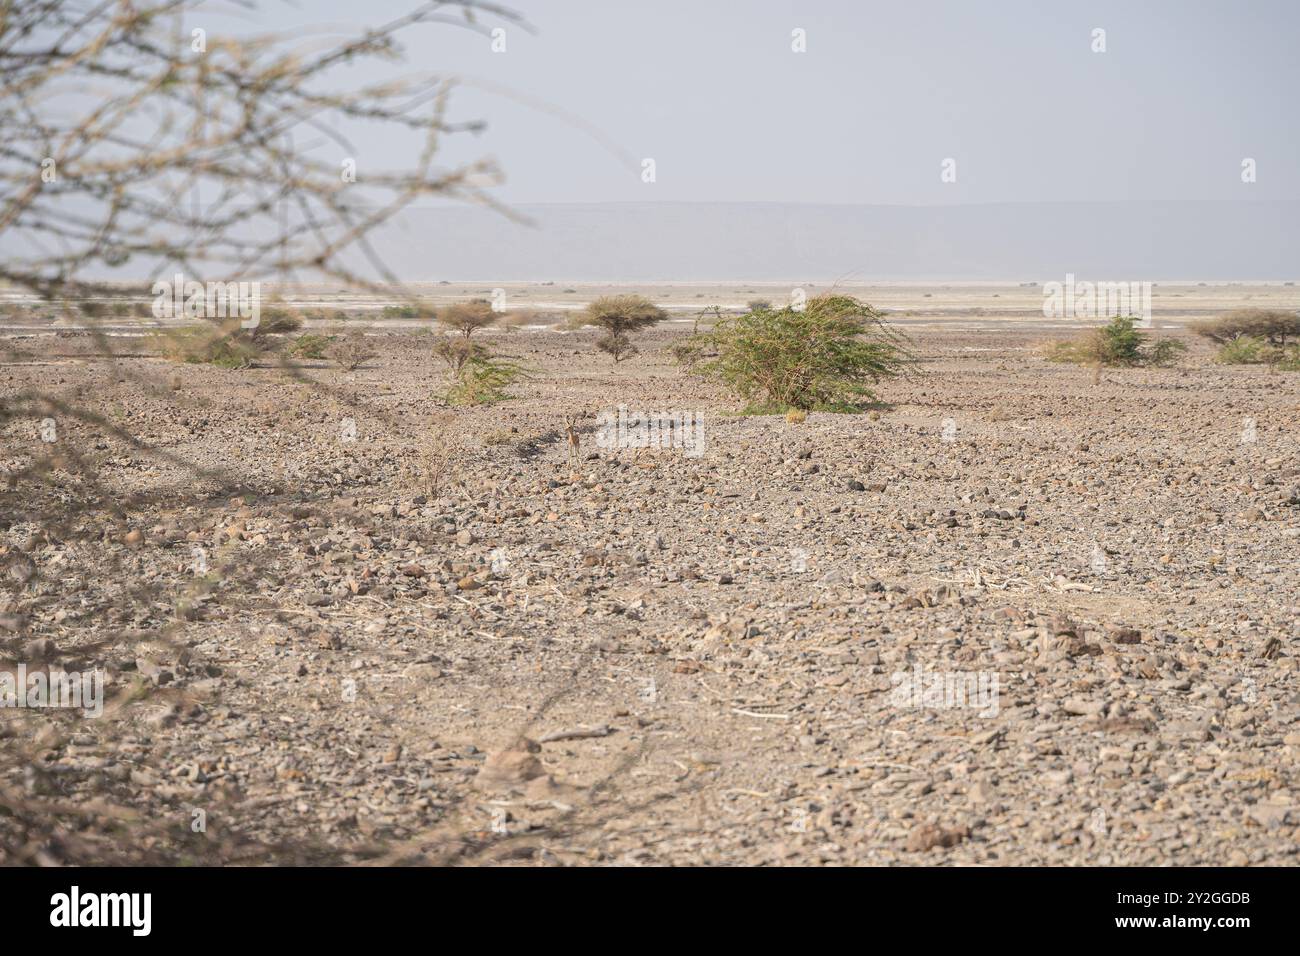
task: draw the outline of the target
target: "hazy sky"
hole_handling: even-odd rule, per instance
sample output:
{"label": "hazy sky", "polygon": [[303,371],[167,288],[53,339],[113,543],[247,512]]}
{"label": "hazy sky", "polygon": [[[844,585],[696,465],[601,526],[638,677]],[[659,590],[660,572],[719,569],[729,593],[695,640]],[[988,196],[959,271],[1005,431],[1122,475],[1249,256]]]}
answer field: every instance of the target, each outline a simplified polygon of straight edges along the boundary
{"label": "hazy sky", "polygon": [[[456,94],[453,118],[488,120],[487,132],[460,140],[444,154],[448,160],[492,155],[509,175],[499,195],[508,202],[753,201],[936,204],[1004,201],[1300,198],[1300,55],[1300,4],[1290,0],[1067,2],[1040,0],[865,2],[858,0],[656,0],[521,0],[512,4],[539,32],[506,26],[505,53],[493,53],[489,38],[453,27],[426,25],[408,31],[406,70],[460,74],[467,85]],[[355,28],[381,23],[413,8],[416,0],[260,0],[257,26]],[[368,133],[358,136],[357,163],[394,167],[409,163],[409,143]],[[1258,182],[1243,185],[1240,164],[1245,157],[1256,159]],[[641,182],[640,159],[656,162],[656,183]],[[941,162],[955,159],[957,182],[941,183]],[[1092,52],[1094,28],[1105,29],[1106,53]],[[790,49],[795,28],[806,31],[806,53]],[[234,21],[217,16],[211,29],[228,30]],[[358,81],[379,75],[368,68],[353,70]]]}

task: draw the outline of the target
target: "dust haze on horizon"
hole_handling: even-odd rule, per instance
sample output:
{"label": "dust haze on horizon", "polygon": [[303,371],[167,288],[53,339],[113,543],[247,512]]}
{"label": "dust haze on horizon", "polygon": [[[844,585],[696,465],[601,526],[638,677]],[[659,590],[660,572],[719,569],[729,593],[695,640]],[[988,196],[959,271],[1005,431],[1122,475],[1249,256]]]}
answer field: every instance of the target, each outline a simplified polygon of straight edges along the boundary
{"label": "dust haze on horizon", "polygon": [[[923,280],[1054,279],[1068,272],[1095,277],[1289,280],[1300,249],[1300,129],[1289,96],[1300,87],[1300,64],[1293,51],[1300,7],[1272,0],[1238,8],[1206,2],[1092,3],[1051,7],[1015,0],[984,8],[947,0],[908,4],[754,0],[739,13],[729,5],[668,0],[660,4],[521,2],[507,5],[528,21],[496,35],[433,23],[410,29],[402,62],[353,68],[358,84],[414,75],[457,76],[448,121],[485,124],[481,133],[446,137],[439,154],[443,166],[491,157],[506,177],[491,195],[523,222],[489,209],[440,202],[415,205],[373,235],[376,248],[400,280],[487,279],[602,281],[824,278]],[[212,33],[287,32],[307,51],[411,11],[411,0],[377,0],[362,7],[336,0],[301,5],[267,0],[248,12],[217,5],[202,21]],[[296,144],[317,155],[355,160],[358,175],[410,165],[418,145],[395,129],[344,123],[339,135]],[[149,265],[136,262],[101,278],[150,279]]]}

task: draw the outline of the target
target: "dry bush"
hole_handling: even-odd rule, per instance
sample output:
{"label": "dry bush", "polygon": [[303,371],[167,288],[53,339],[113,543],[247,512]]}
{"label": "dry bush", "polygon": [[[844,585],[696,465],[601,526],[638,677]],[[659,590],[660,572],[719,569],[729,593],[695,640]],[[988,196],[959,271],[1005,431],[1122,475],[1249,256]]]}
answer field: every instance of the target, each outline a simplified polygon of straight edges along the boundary
{"label": "dry bush", "polygon": [[467,302],[450,305],[439,311],[437,315],[437,323],[444,328],[458,333],[467,340],[475,331],[495,325],[501,316],[494,311],[490,302],[484,299],[475,299]]}
{"label": "dry bush", "polygon": [[303,319],[296,311],[282,307],[274,307],[263,311],[257,326],[250,330],[253,337],[260,337],[273,334],[278,335],[292,334],[301,330],[303,326]]}
{"label": "dry bush", "polygon": [[605,332],[597,338],[595,345],[598,350],[610,355],[616,364],[638,353],[638,349],[631,341],[630,337],[624,333],[618,332]]}
{"label": "dry bush", "polygon": [[466,338],[442,338],[434,348],[434,355],[446,365],[449,373],[453,377],[457,377],[466,363],[472,359],[488,357],[489,352],[484,346],[471,342]]}
{"label": "dry bush", "polygon": [[454,416],[446,414],[437,417],[432,421],[426,438],[419,448],[419,468],[418,481],[421,488],[429,497],[435,498],[441,495],[453,473],[455,465],[461,454],[460,443],[454,432]]}
{"label": "dry bush", "polygon": [[644,297],[637,295],[618,295],[598,298],[589,304],[570,324],[574,327],[596,326],[602,330],[602,335],[596,340],[596,348],[612,356],[616,364],[636,353],[636,346],[631,342],[630,334],[663,321],[668,316],[665,311]]}
{"label": "dry bush", "polygon": [[1285,310],[1239,309],[1192,325],[1192,331],[1223,346],[1236,339],[1248,337],[1261,340],[1272,346],[1286,346],[1288,339],[1300,339],[1300,313]]}
{"label": "dry bush", "polygon": [[335,340],[328,348],[328,356],[342,368],[348,371],[353,371],[359,368],[367,361],[376,356],[377,352],[363,332],[357,330]]}
{"label": "dry bush", "polygon": [[498,316],[497,326],[509,332],[514,332],[525,326],[543,324],[543,316],[535,310],[513,310]]}

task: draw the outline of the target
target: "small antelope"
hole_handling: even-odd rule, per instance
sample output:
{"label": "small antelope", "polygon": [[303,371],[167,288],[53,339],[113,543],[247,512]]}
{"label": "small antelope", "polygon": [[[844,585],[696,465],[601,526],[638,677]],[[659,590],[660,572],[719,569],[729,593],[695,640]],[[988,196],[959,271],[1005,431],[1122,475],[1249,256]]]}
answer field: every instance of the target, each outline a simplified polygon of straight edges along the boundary
{"label": "small antelope", "polygon": [[580,439],[577,427],[578,416],[565,415],[564,419],[568,450],[568,460],[571,470],[577,470],[580,463]]}

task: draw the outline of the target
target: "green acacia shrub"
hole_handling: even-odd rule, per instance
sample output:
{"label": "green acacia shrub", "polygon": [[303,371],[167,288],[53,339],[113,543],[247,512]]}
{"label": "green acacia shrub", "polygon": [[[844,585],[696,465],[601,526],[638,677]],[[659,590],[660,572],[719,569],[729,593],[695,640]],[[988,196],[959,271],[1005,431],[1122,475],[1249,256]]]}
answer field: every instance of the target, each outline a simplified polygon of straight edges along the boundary
{"label": "green acacia shrub", "polygon": [[148,345],[169,360],[193,364],[209,364],[228,369],[241,369],[250,367],[262,352],[249,336],[232,323],[225,326],[207,325],[182,327],[154,333],[147,338]]}
{"label": "green acacia shrub", "polygon": [[1155,341],[1148,350],[1144,351],[1145,364],[1155,367],[1169,367],[1174,365],[1187,348],[1186,343],[1173,339],[1163,338]]}
{"label": "green acacia shrub", "polygon": [[463,406],[489,404],[510,398],[508,388],[527,373],[524,367],[516,362],[491,357],[483,353],[471,353],[455,373],[452,386],[445,395],[445,400],[450,404]]}
{"label": "green acacia shrub", "polygon": [[1110,367],[1135,367],[1142,366],[1165,367],[1173,364],[1186,348],[1185,343],[1171,339],[1160,339],[1148,345],[1150,337],[1137,329],[1137,316],[1116,316],[1105,326],[1091,330],[1073,339],[1051,343],[1047,346],[1046,357],[1049,361]]}
{"label": "green acacia shrub", "polygon": [[1237,365],[1265,364],[1278,371],[1300,371],[1300,344],[1293,344],[1285,347],[1273,345],[1259,337],[1244,335],[1227,341],[1220,349],[1215,360],[1220,364]]}
{"label": "green acacia shrub", "polygon": [[1272,363],[1274,368],[1282,371],[1295,372],[1300,371],[1300,344],[1290,346],[1278,352]]}
{"label": "green acacia shrub", "polygon": [[1240,336],[1223,344],[1216,356],[1216,361],[1221,364],[1233,365],[1246,364],[1267,364],[1278,350],[1270,346],[1262,339],[1252,336]]}
{"label": "green acacia shrub", "polygon": [[307,333],[298,337],[290,349],[290,354],[300,358],[313,359],[324,359],[328,348],[334,340],[335,336]]}
{"label": "green acacia shrub", "polygon": [[[380,314],[381,319],[422,319],[435,317],[436,309],[428,303],[422,302],[408,303],[400,305],[388,305],[383,307]],[[346,318],[346,314],[339,317]]]}
{"label": "green acacia shrub", "polygon": [[851,296],[827,294],[809,300],[802,311],[791,307],[754,309],[741,316],[721,318],[709,331],[694,335],[673,354],[695,374],[720,383],[747,403],[746,411],[756,413],[785,413],[792,409],[807,411],[853,411],[874,400],[873,383],[901,374],[913,359],[904,336],[886,323],[881,312]]}

